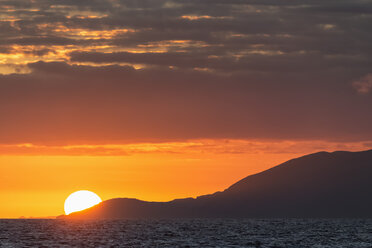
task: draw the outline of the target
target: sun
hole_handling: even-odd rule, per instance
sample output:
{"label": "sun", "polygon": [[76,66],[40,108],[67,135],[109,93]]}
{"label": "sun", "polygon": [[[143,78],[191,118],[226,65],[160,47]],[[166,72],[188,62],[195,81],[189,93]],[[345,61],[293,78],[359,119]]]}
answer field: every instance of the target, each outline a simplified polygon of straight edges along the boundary
{"label": "sun", "polygon": [[69,195],[65,201],[64,206],[64,210],[66,215],[68,215],[71,213],[81,211],[88,208],[92,207],[102,202],[101,198],[96,194],[90,191],[85,190],[81,190],[73,193]]}

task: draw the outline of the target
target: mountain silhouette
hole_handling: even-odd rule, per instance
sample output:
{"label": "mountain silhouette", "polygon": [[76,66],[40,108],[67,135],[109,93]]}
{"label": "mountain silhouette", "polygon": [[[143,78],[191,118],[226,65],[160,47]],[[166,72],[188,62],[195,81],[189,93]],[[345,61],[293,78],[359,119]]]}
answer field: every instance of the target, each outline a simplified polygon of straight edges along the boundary
{"label": "mountain silhouette", "polygon": [[320,152],[293,159],[263,172],[244,178],[223,191],[194,198],[179,199],[167,202],[148,202],[135,199],[121,198],[107,200],[89,209],[61,217],[71,219],[135,219],[158,218],[267,218],[276,217],[280,218],[293,217],[341,218],[372,217],[372,150],[360,152]]}

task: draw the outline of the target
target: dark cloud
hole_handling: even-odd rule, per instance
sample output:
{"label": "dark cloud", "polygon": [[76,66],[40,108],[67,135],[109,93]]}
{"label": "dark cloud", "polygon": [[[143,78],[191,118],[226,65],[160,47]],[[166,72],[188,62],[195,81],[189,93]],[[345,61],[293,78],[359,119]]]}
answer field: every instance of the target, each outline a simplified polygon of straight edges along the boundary
{"label": "dark cloud", "polygon": [[362,94],[366,94],[370,92],[372,88],[372,74],[369,74],[364,77],[354,82],[353,81],[353,85],[357,90],[358,92]]}
{"label": "dark cloud", "polygon": [[12,43],[14,45],[68,45],[75,44],[75,40],[73,40],[61,37],[34,37],[30,38],[27,38],[11,39],[0,41],[0,44],[3,45],[8,43]]}
{"label": "dark cloud", "polygon": [[6,46],[0,46],[0,54],[7,54],[11,53],[12,49]]}
{"label": "dark cloud", "polygon": [[[4,56],[15,53],[25,56],[29,74],[0,75],[0,142],[20,142],[57,143],[171,140],[203,138],[327,139],[362,140],[371,139],[372,118],[369,113],[371,104],[369,76],[372,71],[372,17],[370,0],[316,0],[312,1],[270,0],[91,0],[81,1],[67,0],[1,1],[0,14],[4,17],[0,24],[0,54]],[[18,67],[23,63],[14,57],[3,60],[4,65]],[[145,66],[140,71],[122,64]],[[27,63],[40,60],[49,62]]]}
{"label": "dark cloud", "polygon": [[[314,73],[317,67],[322,70],[327,67],[351,70],[359,77],[370,72],[372,35],[370,31],[372,18],[368,11],[371,5],[368,1],[303,1],[163,1],[124,1],[105,1],[71,1],[35,1],[31,4],[27,1],[3,2],[17,9],[37,9],[33,11],[21,11],[11,12],[17,20],[0,23],[4,29],[2,43],[10,45],[75,46],[72,61],[97,62],[134,62],[160,66],[177,66],[190,68],[194,59],[194,67],[206,67],[210,64],[210,69],[255,70],[254,64],[264,62],[267,73],[272,69],[285,67],[282,63],[287,63],[288,67],[300,64],[308,68],[308,73]],[[175,40],[185,40],[190,42],[185,45],[174,43],[165,47],[170,54],[132,55],[124,50],[139,49],[147,46],[155,49],[164,48],[164,44]],[[72,33],[73,29],[80,29],[100,32],[121,29],[132,29],[132,32],[114,34],[110,37],[95,39]],[[113,54],[99,54],[94,50],[86,52],[93,45],[112,46]],[[353,14],[340,14],[341,9],[352,10]],[[90,15],[96,16],[96,18],[81,18]],[[166,57],[173,61],[165,62]],[[256,56],[262,53],[266,56]],[[85,51],[78,55],[81,50]]]}
{"label": "dark cloud", "polygon": [[268,81],[264,76],[244,74],[229,76],[191,70],[168,70],[159,68],[136,70],[130,67],[110,66],[97,67],[83,66],[71,66],[65,63],[50,63],[40,62],[29,65],[33,73],[25,75],[10,75],[0,77],[0,114],[1,118],[0,141],[7,143],[87,143],[179,140],[197,138],[239,138],[294,139],[353,140],[367,140],[372,139],[369,131],[372,121],[370,114],[371,98],[362,98],[352,90],[346,82],[331,86],[325,81],[310,85],[315,78],[295,82],[293,76],[281,77]]}

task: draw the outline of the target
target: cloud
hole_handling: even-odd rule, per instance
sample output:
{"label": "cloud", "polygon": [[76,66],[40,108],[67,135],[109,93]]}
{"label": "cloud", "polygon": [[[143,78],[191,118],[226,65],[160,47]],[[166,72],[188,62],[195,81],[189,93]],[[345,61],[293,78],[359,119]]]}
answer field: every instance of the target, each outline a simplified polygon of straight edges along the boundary
{"label": "cloud", "polygon": [[372,74],[369,74],[364,77],[354,82],[353,81],[353,85],[358,92],[362,94],[366,94],[369,93],[372,88]]}
{"label": "cloud", "polygon": [[[206,69],[213,70],[217,73],[269,73],[274,79],[279,71],[283,74],[294,73],[302,73],[305,79],[312,74],[321,74],[327,77],[343,72],[345,78],[355,78],[367,74],[370,69],[372,51],[371,47],[372,41],[369,32],[372,16],[367,12],[371,5],[365,1],[352,1],[344,0],[336,2],[330,0],[309,2],[305,1],[175,1],[155,0],[150,2],[146,1],[113,0],[93,1],[56,1],[52,2],[42,0],[32,1],[4,1],[0,13],[6,17],[0,23],[1,31],[1,51],[15,51],[2,56],[8,65],[13,63],[14,67],[36,61],[62,61],[89,65],[126,64],[140,66],[175,67],[189,69]],[[46,51],[47,48],[54,52],[29,52],[32,51]],[[188,15],[194,18],[183,18]]]}
{"label": "cloud", "polygon": [[102,145],[98,144],[90,145],[44,145],[24,144],[0,145],[0,155],[34,155],[57,156],[130,156],[140,154],[164,154],[196,156],[202,156],[227,154],[234,155],[273,154],[294,154],[296,153],[303,154],[320,151],[334,151],[338,150],[357,151],[372,149],[372,144],[368,143],[356,142],[347,143],[339,142],[328,142],[316,140],[306,141],[297,141],[283,140],[279,141],[255,140],[238,140],[214,139],[212,140],[189,140],[181,142],[145,143],[121,144],[106,144]]}
{"label": "cloud", "polygon": [[[64,144],[106,142],[152,141],[225,138],[238,139],[284,139],[367,140],[371,138],[372,118],[369,113],[372,100],[356,96],[349,83],[369,74],[372,62],[371,3],[361,0],[316,0],[312,1],[240,0],[159,0],[147,1],[131,0],[57,1],[35,0],[2,1],[0,28],[0,74],[0,143],[60,143]],[[369,76],[352,84],[359,92],[366,93],[371,89]]]}
{"label": "cloud", "polygon": [[37,144],[81,144],[178,141],[192,139],[313,139],[336,140],[371,140],[370,127],[372,123],[369,113],[369,99],[361,99],[350,91],[347,82],[343,85],[338,85],[338,91],[333,90],[334,84],[327,84],[327,79],[311,84],[318,77],[310,77],[299,81],[292,75],[280,75],[273,79],[264,74],[243,74],[231,75],[184,69],[167,69],[154,67],[137,70],[129,66],[101,66],[71,65],[61,62],[40,62],[29,64],[32,73],[6,75],[0,76],[0,141],[4,144],[32,143]]}

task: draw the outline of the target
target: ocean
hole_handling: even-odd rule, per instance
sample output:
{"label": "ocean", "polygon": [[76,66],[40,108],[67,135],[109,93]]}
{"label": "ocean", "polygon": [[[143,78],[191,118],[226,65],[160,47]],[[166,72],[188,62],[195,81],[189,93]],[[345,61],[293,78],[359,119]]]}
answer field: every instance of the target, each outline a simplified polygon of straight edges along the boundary
{"label": "ocean", "polygon": [[264,248],[269,247],[273,248],[286,247],[312,247],[317,248],[334,247],[341,248],[345,247],[356,248],[361,247],[372,248],[372,219],[238,219],[199,219],[177,220],[122,220],[88,221],[40,219],[28,219],[10,220],[0,220],[0,247],[260,247]]}

